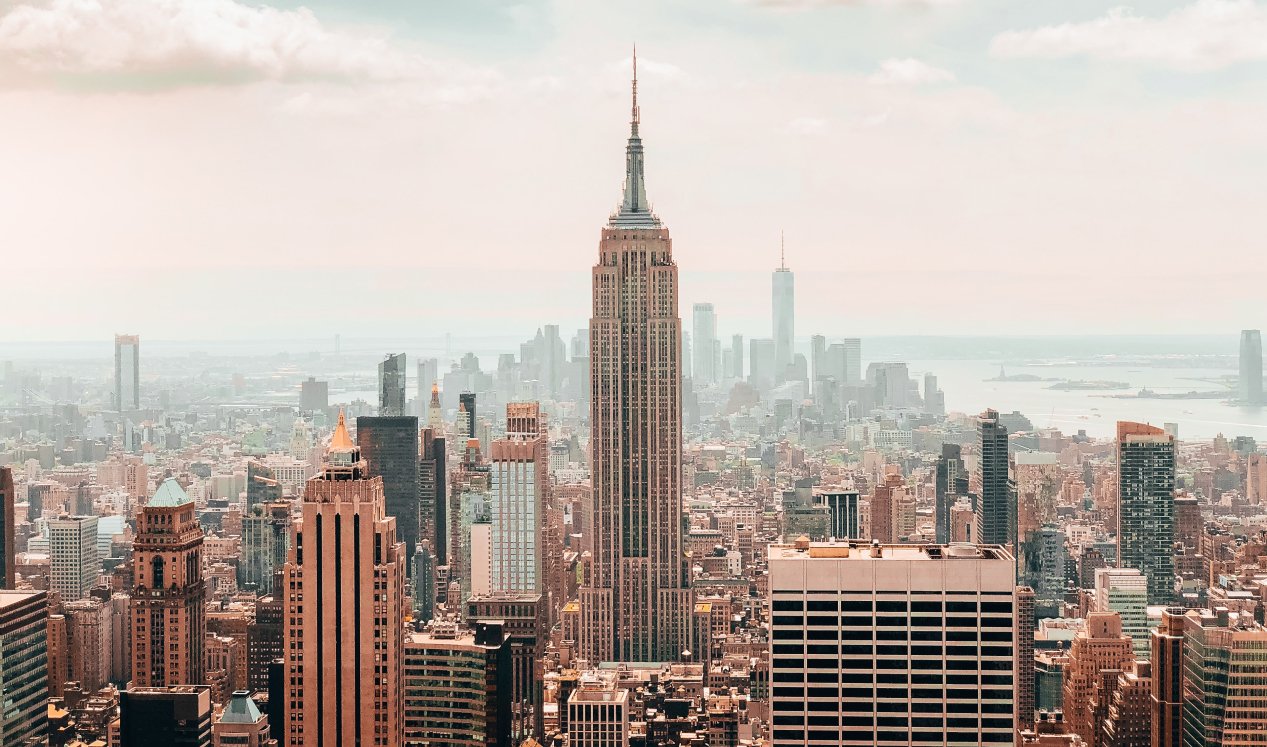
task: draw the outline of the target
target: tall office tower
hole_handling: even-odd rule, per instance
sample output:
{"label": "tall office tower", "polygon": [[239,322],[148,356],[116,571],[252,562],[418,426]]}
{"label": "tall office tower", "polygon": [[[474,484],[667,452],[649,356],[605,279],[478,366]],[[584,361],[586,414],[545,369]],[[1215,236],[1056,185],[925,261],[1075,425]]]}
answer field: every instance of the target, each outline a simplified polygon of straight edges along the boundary
{"label": "tall office tower", "polygon": [[420,438],[418,418],[413,416],[373,417],[358,417],[356,421],[356,436],[361,455],[366,464],[366,475],[370,478],[381,477],[387,516],[395,517],[397,537],[406,544],[406,558],[412,557],[419,537],[420,515]]}
{"label": "tall office tower", "polygon": [[945,407],[944,394],[938,385],[938,379],[934,374],[926,373],[924,379],[924,411],[929,414],[938,415],[945,415]]}
{"label": "tall office tower", "polygon": [[550,399],[554,400],[560,397],[567,360],[566,355],[566,345],[561,339],[558,325],[545,325],[542,342],[541,369],[541,378]]}
{"label": "tall office tower", "polygon": [[105,686],[109,680],[109,657],[112,646],[112,629],[108,608],[98,599],[89,597],[64,605],[67,635],[68,680],[77,682],[88,692],[94,692]]}
{"label": "tall office tower", "polygon": [[788,367],[792,365],[795,352],[795,327],[794,323],[795,309],[794,273],[787,267],[781,239],[780,254],[780,266],[772,274],[772,336],[774,340],[775,352],[774,363],[776,382],[783,382]]}
{"label": "tall office tower", "polygon": [[863,545],[800,542],[769,547],[769,601],[771,612],[771,712],[773,746],[929,744],[975,745],[1011,742],[1014,728],[1016,592],[1013,582],[1013,560],[1001,546]]}
{"label": "tall office tower", "polygon": [[981,543],[1015,546],[1016,511],[1014,490],[1009,475],[1009,444],[1007,428],[1000,423],[998,411],[988,410],[978,417],[979,460],[976,472],[981,494],[977,503],[974,540]]}
{"label": "tall office tower", "polygon": [[[276,596],[268,595],[257,598],[254,621],[248,624],[246,648],[247,656],[247,688],[253,692],[269,692],[269,668],[272,663],[284,657],[284,627],[285,605],[282,593]],[[282,724],[278,722],[275,726],[279,735]]]}
{"label": "tall office tower", "polygon": [[935,484],[935,536],[937,544],[945,544],[950,541],[951,509],[958,497],[968,495],[968,473],[962,457],[962,447],[958,444],[942,444],[942,452],[936,463]]}
{"label": "tall office tower", "polygon": [[411,593],[414,619],[421,625],[433,620],[435,613],[437,576],[436,559],[429,539],[421,538],[412,560]]}
{"label": "tall office tower", "polygon": [[844,338],[841,342],[844,354],[844,367],[845,373],[844,384],[851,386],[858,386],[862,384],[861,345],[861,338]]}
{"label": "tall office tower", "polygon": [[310,376],[307,380],[301,382],[300,403],[300,410],[311,413],[326,410],[329,406],[329,386],[327,381],[319,381]]}
{"label": "tall office tower", "polygon": [[291,503],[287,501],[280,501],[255,506],[247,516],[242,517],[241,550],[237,572],[237,581],[241,589],[263,595],[282,592],[273,588],[274,576],[285,563],[289,546],[290,518]]}
{"label": "tall office tower", "polygon": [[444,745],[448,747],[511,747],[511,724],[510,649],[499,621],[476,621],[470,631],[458,629],[454,623],[436,623],[424,632],[406,635],[404,642],[404,679],[403,714],[405,743],[409,745]]}
{"label": "tall office tower", "polygon": [[512,698],[516,712],[511,736],[518,741],[532,733],[542,734],[543,714],[542,674],[538,669],[548,636],[548,609],[544,603],[545,583],[545,525],[549,472],[546,427],[538,403],[508,403],[506,437],[491,443],[489,505],[488,590],[471,596],[467,601],[468,619],[502,619],[505,623],[505,632],[511,647]]}
{"label": "tall office tower", "polygon": [[862,539],[860,520],[860,496],[857,490],[846,490],[835,489],[824,491],[816,496],[816,502],[827,507],[829,514],[829,536],[836,539]]}
{"label": "tall office tower", "polygon": [[0,745],[28,745],[47,744],[49,685],[48,650],[48,594],[43,591],[18,591],[0,590],[0,688],[3,692],[4,707],[0,711]]}
{"label": "tall office tower", "polygon": [[98,516],[61,516],[48,521],[49,535],[50,575],[49,590],[58,593],[63,602],[75,601],[86,596],[96,581],[101,565],[98,553],[97,538]]}
{"label": "tall office tower", "polygon": [[132,631],[132,686],[148,688],[203,683],[204,665],[203,647],[206,636],[205,606],[206,588],[202,573],[202,551],[204,535],[196,517],[195,505],[174,478],[168,478],[161,484],[148,504],[140,511],[132,558],[135,585],[131,603]]}
{"label": "tall office tower", "polygon": [[1249,613],[1230,613],[1225,607],[1214,610],[1188,611],[1185,628],[1182,731],[1184,747],[1199,747],[1261,744],[1267,732],[1267,710],[1264,706],[1264,698],[1267,693],[1267,629],[1255,622]]}
{"label": "tall office tower", "polygon": [[448,522],[447,511],[447,475],[444,431],[433,424],[421,430],[418,471],[419,477],[419,539],[429,540],[438,565],[447,565]]}
{"label": "tall office tower", "polygon": [[459,439],[479,438],[476,428],[478,423],[477,414],[477,398],[475,392],[465,391],[459,394],[459,405],[456,423],[455,432]]}
{"label": "tall office tower", "polygon": [[1118,567],[1139,569],[1148,579],[1148,604],[1169,604],[1174,598],[1174,564],[1173,560],[1175,467],[1175,439],[1161,429],[1140,423],[1117,422],[1119,480],[1118,537]]}
{"label": "tall office tower", "polygon": [[1014,638],[1016,649],[1016,679],[1014,684],[1016,692],[1016,729],[1033,728],[1035,719],[1037,690],[1036,685],[1035,634],[1036,623],[1035,596],[1034,591],[1026,586],[1018,586],[1015,593],[1015,602]]}
{"label": "tall office tower", "polygon": [[419,407],[418,414],[424,419],[427,414],[426,409],[429,395],[435,383],[439,381],[439,367],[437,358],[426,358],[416,362],[416,399]]}
{"label": "tall office tower", "polygon": [[246,477],[246,486],[247,512],[250,513],[254,506],[281,500],[282,496],[282,485],[276,478],[274,471],[269,467],[252,459],[247,462]]}
{"label": "tall office tower", "polygon": [[543,590],[542,522],[549,476],[548,442],[538,426],[540,415],[537,403],[509,403],[507,407],[507,437],[492,442],[490,465],[491,570],[490,575],[490,590],[499,594],[541,594]]}
{"label": "tall office tower", "polygon": [[1241,334],[1239,357],[1239,399],[1242,403],[1256,405],[1264,403],[1263,390],[1263,354],[1260,330],[1243,330]]}
{"label": "tall office tower", "polygon": [[115,375],[114,406],[117,411],[124,412],[139,410],[139,335],[115,335]]}
{"label": "tall office tower", "polygon": [[750,339],[749,369],[748,380],[753,387],[759,390],[770,389],[776,382],[776,364],[775,341],[769,338]]}
{"label": "tall office tower", "polygon": [[1152,736],[1151,747],[1182,747],[1182,713],[1185,624],[1185,610],[1181,608],[1168,608],[1162,612],[1161,625],[1150,632],[1152,677],[1150,703],[1152,708],[1151,731]]}
{"label": "tall office tower", "polygon": [[1131,638],[1136,658],[1147,659],[1150,651],[1150,630],[1147,609],[1148,586],[1147,580],[1136,568],[1101,568],[1095,570],[1095,583],[1094,612],[1116,612],[1121,619],[1123,633]]}
{"label": "tall office tower", "polygon": [[397,542],[396,519],[386,514],[382,478],[369,476],[359,448],[353,442],[340,412],[323,471],[305,484],[301,522],[295,525],[294,540],[284,571],[287,592],[286,629],[286,744],[292,747],[332,747],[353,744],[398,747],[402,739],[401,702],[401,651],[406,557],[403,543]]}
{"label": "tall office tower", "polygon": [[731,346],[731,357],[733,368],[730,373],[736,380],[743,380],[745,371],[744,359],[743,335],[739,334],[732,335]]}
{"label": "tall office tower", "polygon": [[430,400],[427,409],[427,421],[428,427],[432,429],[437,437],[443,437],[445,433],[445,424],[443,415],[443,411],[440,399],[438,382],[433,382],[431,386],[431,391]]}
{"label": "tall office tower", "polygon": [[406,383],[407,377],[406,356],[403,352],[398,354],[389,354],[378,366],[379,406],[379,415],[387,417],[402,416],[406,413],[407,394]]}
{"label": "tall office tower", "polygon": [[1114,679],[1134,658],[1130,639],[1123,634],[1120,617],[1113,612],[1092,612],[1086,616],[1085,628],[1078,632],[1070,648],[1069,657],[1064,669],[1062,686],[1064,714],[1071,732],[1078,734],[1087,744],[1097,744],[1098,723],[1095,717],[1094,698],[1097,686],[1105,672],[1112,672]]}
{"label": "tall office tower", "polygon": [[16,508],[15,487],[11,467],[0,467],[0,589],[13,589],[16,584],[15,561],[16,557],[15,514]]}
{"label": "tall office tower", "polygon": [[203,685],[181,685],[170,687],[134,687],[119,693],[120,732],[121,744],[126,747],[212,747],[212,708],[210,687]]}
{"label": "tall office tower", "polygon": [[810,362],[811,374],[810,378],[812,390],[815,395],[819,395],[819,378],[828,375],[825,369],[826,357],[826,338],[822,335],[816,334],[811,337],[811,355]]}
{"label": "tall office tower", "polygon": [[669,232],[648,208],[636,92],[635,64],[631,133],[626,152],[627,167],[623,202],[602,232],[599,261],[593,268],[593,316],[590,324],[592,385],[590,449],[594,507],[594,554],[590,582],[580,593],[582,620],[580,652],[589,661],[673,661],[688,647],[693,607],[681,537],[682,333],[678,309],[678,275]]}
{"label": "tall office tower", "polygon": [[715,358],[715,351],[717,339],[715,310],[713,303],[695,303],[693,309],[692,356],[694,363],[694,379],[700,387],[717,383],[721,378]]}

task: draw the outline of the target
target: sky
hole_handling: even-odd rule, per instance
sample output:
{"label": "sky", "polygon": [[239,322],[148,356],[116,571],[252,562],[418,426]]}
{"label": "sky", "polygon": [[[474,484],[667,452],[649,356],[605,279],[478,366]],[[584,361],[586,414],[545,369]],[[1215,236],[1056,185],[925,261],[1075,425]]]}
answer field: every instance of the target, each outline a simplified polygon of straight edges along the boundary
{"label": "sky", "polygon": [[0,0],[0,358],[4,341],[92,340],[127,331],[153,339],[261,339],[333,336],[530,335],[540,324],[585,325],[600,231],[620,195],[628,124],[631,50],[636,42],[648,196],[673,235],[686,328],[694,302],[714,302],[720,334],[770,335],[770,278],[782,246],[797,281],[797,336],[1218,333],[1266,325],[1267,0],[1145,0],[1130,8],[1112,2],[984,0],[538,0],[241,2],[237,0]]}

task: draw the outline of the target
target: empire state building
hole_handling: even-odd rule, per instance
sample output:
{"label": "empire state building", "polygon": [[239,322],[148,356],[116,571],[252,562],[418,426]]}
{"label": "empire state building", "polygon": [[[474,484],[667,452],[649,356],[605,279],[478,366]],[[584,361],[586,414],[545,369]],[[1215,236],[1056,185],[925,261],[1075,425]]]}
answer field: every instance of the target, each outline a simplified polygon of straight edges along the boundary
{"label": "empire state building", "polygon": [[590,585],[581,590],[580,656],[592,661],[676,661],[689,644],[692,607],[681,529],[681,321],[679,315],[678,271],[668,230],[648,206],[644,175],[644,152],[640,137],[635,56],[634,64],[631,131],[626,150],[626,171],[623,200],[602,231],[597,264],[593,268],[590,334],[593,520],[593,555]]}

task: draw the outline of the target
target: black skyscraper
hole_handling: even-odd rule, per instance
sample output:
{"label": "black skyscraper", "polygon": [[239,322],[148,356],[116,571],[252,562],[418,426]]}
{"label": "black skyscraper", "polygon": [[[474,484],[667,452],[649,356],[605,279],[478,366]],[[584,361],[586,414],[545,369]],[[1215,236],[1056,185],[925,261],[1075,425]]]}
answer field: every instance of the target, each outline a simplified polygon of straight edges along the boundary
{"label": "black skyscraper", "polygon": [[983,544],[1015,545],[1016,514],[1015,497],[1009,474],[1009,445],[1007,428],[1000,423],[998,411],[988,410],[978,417],[980,453],[978,471],[981,496],[977,502],[975,542]]}
{"label": "black skyscraper", "polygon": [[422,431],[421,449],[419,457],[420,515],[420,537],[431,540],[431,546],[436,558],[436,565],[447,565],[447,491],[445,438],[429,427]]}
{"label": "black skyscraper", "polygon": [[11,467],[0,467],[0,588],[15,589],[15,527],[16,523],[15,512],[15,490]]}
{"label": "black skyscraper", "polygon": [[357,417],[357,440],[362,456],[367,463],[369,477],[382,476],[386,513],[396,518],[398,538],[407,544],[407,557],[412,557],[418,539],[419,523],[419,437],[418,418],[413,416]]}
{"label": "black skyscraper", "polygon": [[[476,394],[472,392],[462,392],[459,396],[460,407],[465,411],[468,425],[467,438],[478,438],[476,431],[477,421],[476,400]],[[459,449],[464,449],[466,444],[458,444]]]}

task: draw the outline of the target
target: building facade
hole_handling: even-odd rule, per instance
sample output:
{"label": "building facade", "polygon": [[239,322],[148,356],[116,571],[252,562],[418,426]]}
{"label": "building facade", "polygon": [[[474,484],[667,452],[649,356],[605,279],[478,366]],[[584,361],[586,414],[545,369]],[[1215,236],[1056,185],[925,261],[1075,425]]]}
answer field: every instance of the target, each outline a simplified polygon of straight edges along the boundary
{"label": "building facade", "polygon": [[139,335],[115,335],[114,391],[113,404],[115,409],[120,412],[125,412],[139,410]]}
{"label": "building facade", "polygon": [[46,743],[48,728],[49,673],[48,662],[48,596],[46,592],[0,590],[0,689],[3,693],[4,707],[0,711],[0,744],[21,747]]}
{"label": "building facade", "polygon": [[769,547],[769,600],[771,612],[770,710],[773,746],[931,744],[944,745],[1010,744],[1013,738],[1017,660],[1013,640],[1016,624],[1016,590],[1013,583],[1013,560],[1002,546],[904,545],[800,542]]}
{"label": "building facade", "polygon": [[358,447],[353,443],[340,413],[323,472],[306,483],[301,516],[284,570],[286,602],[285,725],[286,744],[295,747],[334,747],[343,744],[383,747],[398,747],[401,743],[401,664],[405,570],[404,544],[397,541],[396,520],[385,512],[382,477],[370,477]]}
{"label": "building facade", "polygon": [[203,577],[203,532],[196,517],[195,505],[174,478],[167,478],[158,488],[148,504],[140,512],[132,559],[134,586],[130,607],[132,638],[132,686],[140,688],[162,688],[172,686],[204,683],[204,643],[206,636],[206,584]]}
{"label": "building facade", "polygon": [[1173,601],[1175,579],[1173,553],[1174,538],[1175,438],[1160,428],[1138,423],[1118,422],[1117,427],[1119,478],[1118,539],[1118,567],[1139,569],[1148,580],[1148,604],[1168,604]]}
{"label": "building facade", "polygon": [[98,516],[62,516],[49,520],[50,590],[59,594],[64,603],[84,598],[95,584],[100,568],[99,552],[97,541]]}
{"label": "building facade", "polygon": [[593,488],[593,560],[590,581],[580,592],[582,623],[580,652],[592,662],[619,660],[675,660],[690,642],[691,598],[681,538],[682,336],[678,294],[678,273],[669,232],[649,209],[644,179],[643,148],[639,133],[635,70],[631,132],[626,151],[626,178],[623,202],[602,232],[598,262],[593,269],[593,306],[590,326],[591,400],[591,476]]}

